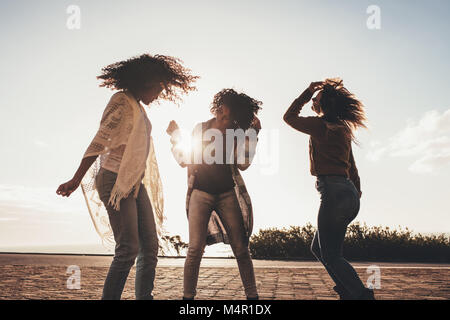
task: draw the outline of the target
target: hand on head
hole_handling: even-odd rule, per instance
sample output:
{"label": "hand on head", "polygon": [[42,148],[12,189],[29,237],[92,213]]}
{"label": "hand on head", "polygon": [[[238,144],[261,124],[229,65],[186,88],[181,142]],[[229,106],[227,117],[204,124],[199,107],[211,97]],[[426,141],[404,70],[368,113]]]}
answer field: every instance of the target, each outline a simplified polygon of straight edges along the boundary
{"label": "hand on head", "polygon": [[317,91],[322,89],[323,87],[324,81],[316,81],[318,82],[313,82],[309,85],[308,89],[312,92],[310,93],[315,93]]}

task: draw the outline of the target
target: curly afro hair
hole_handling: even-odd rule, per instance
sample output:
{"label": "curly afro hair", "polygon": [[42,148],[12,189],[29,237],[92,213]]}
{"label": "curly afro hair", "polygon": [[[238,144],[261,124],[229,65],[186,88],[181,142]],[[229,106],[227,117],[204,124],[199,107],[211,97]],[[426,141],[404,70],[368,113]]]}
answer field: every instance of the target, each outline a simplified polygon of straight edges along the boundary
{"label": "curly afro hair", "polygon": [[223,89],[214,96],[211,106],[210,110],[213,115],[216,115],[217,111],[222,105],[226,105],[230,110],[231,117],[236,121],[238,126],[244,130],[246,130],[250,127],[256,116],[258,112],[261,108],[262,102],[252,98],[247,95],[243,93],[239,93],[232,89]]}
{"label": "curly afro hair", "polygon": [[183,66],[181,60],[172,56],[143,54],[142,55],[108,65],[102,69],[102,73],[97,78],[104,81],[99,86],[120,90],[130,90],[132,93],[141,88],[146,84],[161,83],[164,89],[160,96],[163,99],[175,102],[181,99],[180,94],[184,94],[197,89],[192,84],[200,77],[191,75],[191,71]]}

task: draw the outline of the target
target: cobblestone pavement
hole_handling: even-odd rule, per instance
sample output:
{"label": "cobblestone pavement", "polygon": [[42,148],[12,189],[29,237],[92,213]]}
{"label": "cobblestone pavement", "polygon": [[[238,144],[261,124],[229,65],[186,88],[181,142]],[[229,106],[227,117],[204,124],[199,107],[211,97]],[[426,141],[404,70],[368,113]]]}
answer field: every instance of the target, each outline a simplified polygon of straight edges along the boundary
{"label": "cobblestone pavement", "polygon": [[[67,273],[67,267],[62,265],[14,264],[1,263],[0,268],[0,299],[100,299],[104,280],[108,270],[108,266],[97,266],[81,265],[81,289],[67,289],[67,279],[71,276]],[[337,299],[337,295],[332,291],[333,284],[323,267],[312,267],[308,265],[304,267],[288,268],[259,267],[255,268],[258,289],[261,299]],[[450,299],[450,267],[427,268],[426,267],[403,267],[381,267],[381,289],[375,291],[377,299]],[[202,267],[200,271],[197,299],[245,299],[237,267]],[[173,267],[163,266],[157,268],[155,287],[154,293],[155,299],[181,299],[183,283],[183,268],[178,266]],[[134,289],[135,269],[134,266],[130,273],[123,295],[123,299],[134,299]],[[365,283],[369,276],[365,265],[355,268]]]}

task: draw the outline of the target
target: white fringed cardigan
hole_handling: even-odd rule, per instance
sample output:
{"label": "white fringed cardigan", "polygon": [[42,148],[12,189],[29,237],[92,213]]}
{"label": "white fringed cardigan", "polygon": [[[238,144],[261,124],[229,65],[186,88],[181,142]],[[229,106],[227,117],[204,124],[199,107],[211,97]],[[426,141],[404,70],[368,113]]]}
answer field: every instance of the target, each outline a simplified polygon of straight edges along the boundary
{"label": "white fringed cardigan", "polygon": [[114,94],[105,108],[98,131],[85,153],[83,158],[96,155],[100,156],[91,167],[81,183],[82,190],[94,225],[101,238],[107,243],[113,243],[113,236],[107,213],[95,187],[95,178],[101,166],[108,168],[107,164],[114,164],[114,157],[108,158],[109,154],[119,147],[126,145],[119,164],[115,164],[118,169],[118,177],[112,190],[109,202],[116,210],[120,210],[120,200],[127,197],[132,192],[136,199],[141,181],[146,188],[151,201],[153,210],[158,227],[158,233],[162,231],[163,215],[163,199],[162,186],[151,136],[151,124],[144,109],[131,93],[123,90]]}

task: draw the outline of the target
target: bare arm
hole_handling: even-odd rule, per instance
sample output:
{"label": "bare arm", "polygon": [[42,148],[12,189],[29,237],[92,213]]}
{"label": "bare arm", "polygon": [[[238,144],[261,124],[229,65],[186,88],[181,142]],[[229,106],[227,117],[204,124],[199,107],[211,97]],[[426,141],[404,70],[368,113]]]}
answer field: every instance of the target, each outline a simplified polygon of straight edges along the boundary
{"label": "bare arm", "polygon": [[67,182],[60,185],[57,190],[56,193],[62,196],[64,196],[69,197],[78,187],[87,171],[95,161],[96,160],[98,156],[96,154],[95,156],[91,156],[89,157],[83,158],[77,170],[72,179]]}
{"label": "bare arm", "polygon": [[261,124],[259,119],[255,116],[254,120],[251,125],[249,129],[256,131],[256,137],[253,137],[252,142],[249,136],[245,136],[244,145],[244,163],[240,163],[238,160],[238,152],[239,148],[235,144],[234,156],[234,160],[237,165],[238,169],[242,171],[246,170],[251,164],[256,151],[256,145],[258,141],[258,135],[261,128]]}
{"label": "bare arm", "polygon": [[78,168],[72,179],[58,187],[56,193],[67,197],[77,189],[86,173],[97,158],[99,154],[104,154],[110,145],[113,137],[117,135],[123,122],[124,114],[131,111],[131,106],[128,105],[127,99],[124,93],[115,93],[111,98],[106,107],[103,113],[99,128],[94,138],[88,147]]}
{"label": "bare arm", "polygon": [[171,150],[172,154],[179,165],[184,169],[188,164],[193,163],[189,160],[192,156],[191,151],[183,149],[180,145],[182,138],[180,130],[176,122],[173,119],[169,124],[169,125],[166,131],[169,136],[171,137],[170,141],[172,145]]}

